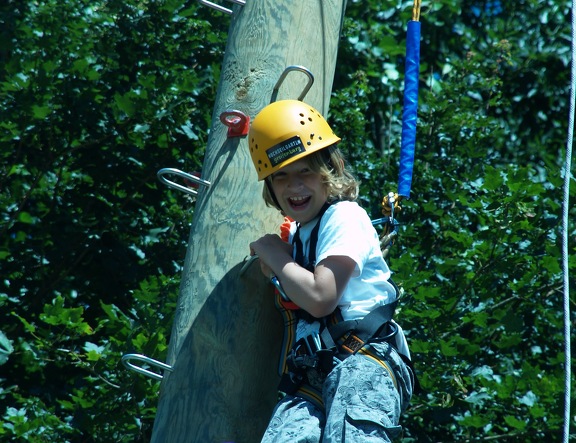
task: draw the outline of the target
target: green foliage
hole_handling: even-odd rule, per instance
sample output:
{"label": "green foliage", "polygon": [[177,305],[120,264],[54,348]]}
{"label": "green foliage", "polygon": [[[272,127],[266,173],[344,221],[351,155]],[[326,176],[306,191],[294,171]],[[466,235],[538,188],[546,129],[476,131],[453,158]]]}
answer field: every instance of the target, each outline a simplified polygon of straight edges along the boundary
{"label": "green foliage", "polygon": [[[498,439],[509,441],[560,441],[563,416],[561,394],[564,390],[562,284],[560,261],[561,170],[567,125],[568,72],[567,35],[550,34],[549,26],[568,14],[568,4],[553,2],[525,4],[498,2],[465,5],[457,2],[425,5],[422,16],[421,76],[416,157],[411,201],[404,201],[399,216],[400,234],[389,260],[405,293],[398,319],[407,330],[423,389],[405,418],[405,441],[474,441]],[[403,53],[390,48],[392,36],[401,48],[406,18],[401,10],[352,1],[343,33],[341,61],[330,114],[344,140],[349,159],[363,182],[364,203],[376,219],[380,216],[379,204],[383,196],[396,189],[397,162],[399,158]],[[574,239],[575,227],[571,223],[569,236]]]}
{"label": "green foliage", "polygon": [[[137,353],[165,360],[191,216],[191,199],[158,185],[155,172],[163,167],[200,171],[229,22],[193,1],[165,0],[156,2],[124,1],[47,0],[31,2],[8,1],[0,7],[0,264],[0,439],[9,441],[58,442],[149,441],[160,383],[126,370],[119,361],[124,354]],[[398,318],[407,332],[424,393],[416,397],[404,420],[404,442],[561,440],[563,383],[562,286],[560,263],[561,169],[566,135],[570,57],[567,2],[553,1],[452,2],[423,3],[418,133],[412,197],[398,214],[399,234],[389,260],[405,293]],[[362,204],[378,219],[382,196],[396,190],[401,130],[405,28],[411,16],[412,2],[348,1],[329,117],[362,184]],[[569,264],[574,275],[574,247]],[[573,223],[568,238],[576,238]]]}
{"label": "green foliage", "polygon": [[35,2],[9,2],[0,6],[3,25],[0,52],[0,267],[3,273],[0,288],[0,361],[2,372],[0,383],[0,438],[12,441],[148,441],[158,393],[158,384],[126,370],[119,361],[122,355],[130,352],[141,353],[162,361],[165,357],[191,216],[190,199],[159,185],[155,174],[161,167],[176,167],[186,171],[200,171],[216,81],[217,65],[223,49],[223,34],[184,2],[48,1]]}

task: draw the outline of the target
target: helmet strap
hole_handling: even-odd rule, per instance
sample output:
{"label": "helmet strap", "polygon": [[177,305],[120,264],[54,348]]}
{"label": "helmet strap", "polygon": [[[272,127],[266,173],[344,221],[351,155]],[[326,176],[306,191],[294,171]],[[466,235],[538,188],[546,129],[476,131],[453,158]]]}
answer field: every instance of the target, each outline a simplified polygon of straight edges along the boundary
{"label": "helmet strap", "polygon": [[334,166],[332,162],[332,156],[333,152],[337,149],[337,144],[333,144],[325,148],[320,151],[320,154],[322,157],[323,162],[331,169],[334,169]]}
{"label": "helmet strap", "polygon": [[274,203],[277,208],[278,209],[282,211],[282,209],[276,197],[268,178],[267,178],[264,180],[270,194]]}

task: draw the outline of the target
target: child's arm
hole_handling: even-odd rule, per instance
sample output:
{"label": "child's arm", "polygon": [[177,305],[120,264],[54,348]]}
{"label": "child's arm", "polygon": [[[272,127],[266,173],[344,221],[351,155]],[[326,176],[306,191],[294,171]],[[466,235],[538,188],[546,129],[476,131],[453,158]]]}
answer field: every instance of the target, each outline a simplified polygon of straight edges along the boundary
{"label": "child's arm", "polygon": [[350,257],[342,256],[330,256],[318,263],[313,273],[300,266],[292,259],[291,248],[276,235],[268,234],[250,244],[251,254],[256,254],[260,257],[262,271],[268,278],[272,272],[278,277],[285,292],[292,301],[312,315],[318,318],[328,315],[334,311],[347,284],[355,268],[355,263]]}

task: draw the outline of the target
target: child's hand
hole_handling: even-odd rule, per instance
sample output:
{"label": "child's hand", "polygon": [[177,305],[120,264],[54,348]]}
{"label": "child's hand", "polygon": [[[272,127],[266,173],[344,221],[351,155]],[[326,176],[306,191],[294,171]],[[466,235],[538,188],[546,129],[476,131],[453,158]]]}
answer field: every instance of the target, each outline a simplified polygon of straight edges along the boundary
{"label": "child's hand", "polygon": [[267,234],[250,244],[250,255],[258,255],[262,272],[269,278],[274,271],[271,266],[272,263],[278,263],[278,258],[282,257],[283,261],[292,259],[292,245],[283,241],[277,234]]}

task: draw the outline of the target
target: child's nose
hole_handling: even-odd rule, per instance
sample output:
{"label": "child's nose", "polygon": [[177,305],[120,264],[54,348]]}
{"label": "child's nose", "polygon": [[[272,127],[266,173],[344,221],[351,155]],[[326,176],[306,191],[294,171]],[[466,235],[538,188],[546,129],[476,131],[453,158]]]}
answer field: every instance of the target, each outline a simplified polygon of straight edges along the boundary
{"label": "child's nose", "polygon": [[293,189],[297,189],[301,187],[302,186],[302,182],[301,178],[297,175],[294,175],[289,177],[288,186]]}

